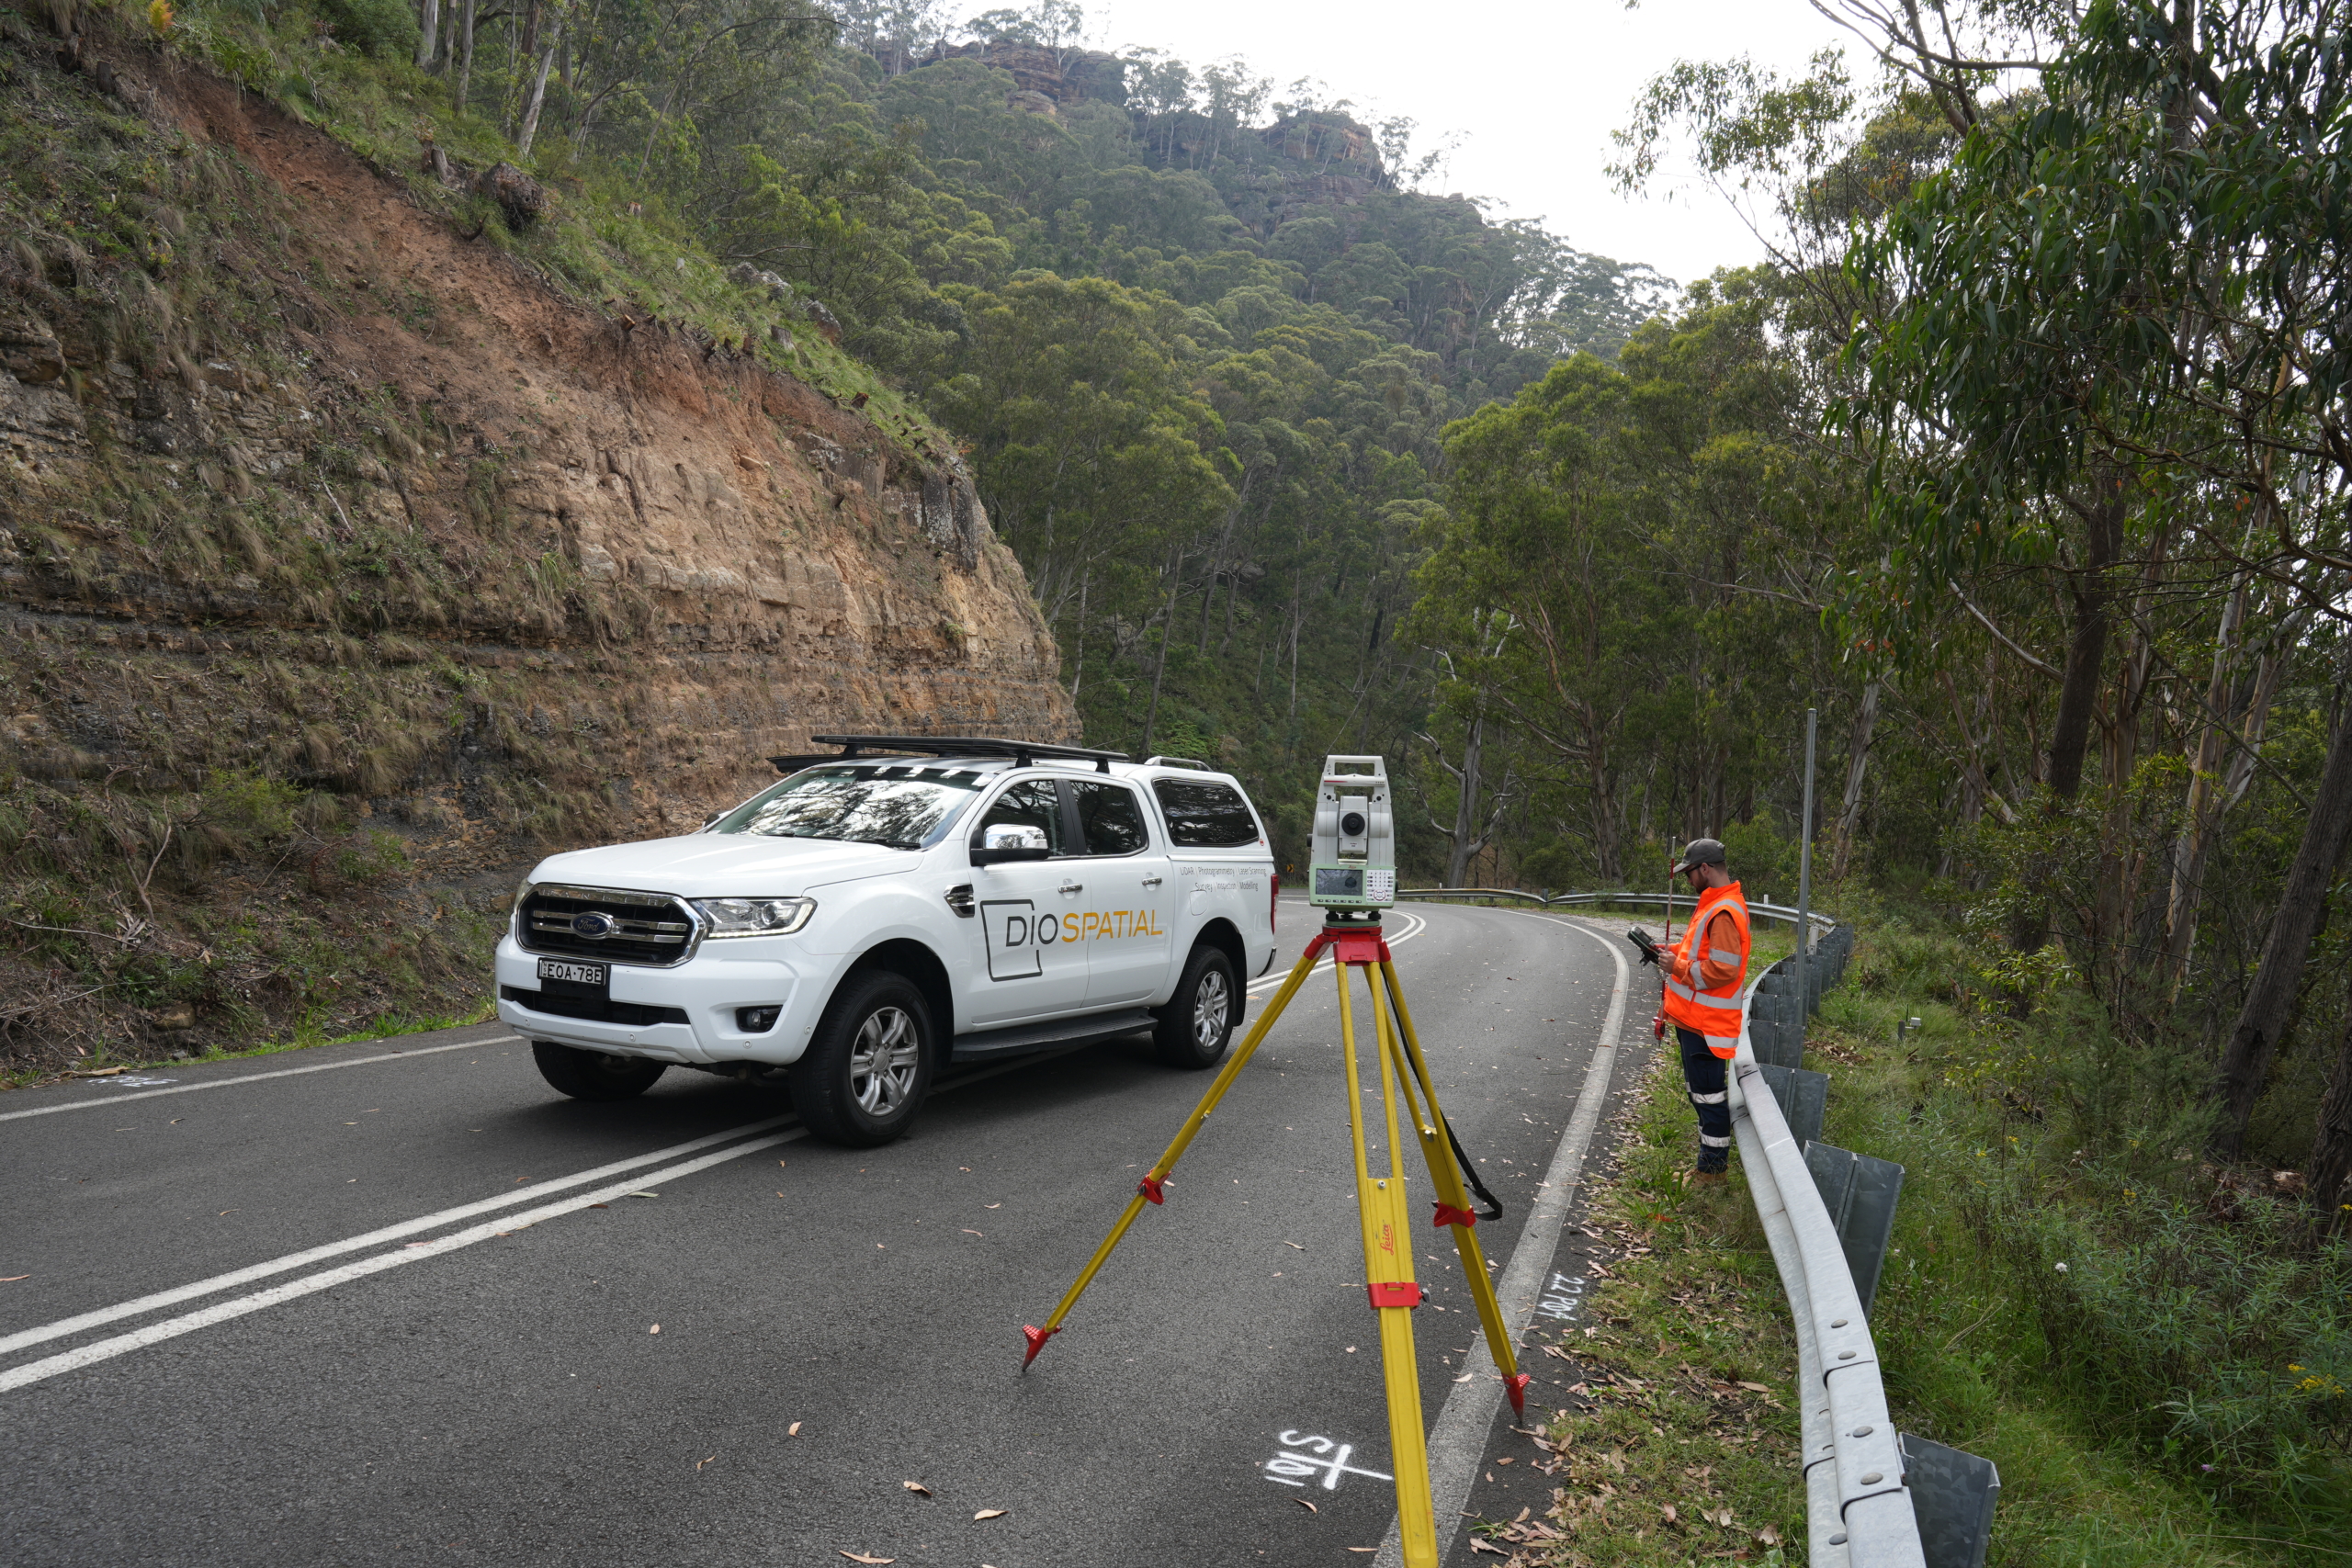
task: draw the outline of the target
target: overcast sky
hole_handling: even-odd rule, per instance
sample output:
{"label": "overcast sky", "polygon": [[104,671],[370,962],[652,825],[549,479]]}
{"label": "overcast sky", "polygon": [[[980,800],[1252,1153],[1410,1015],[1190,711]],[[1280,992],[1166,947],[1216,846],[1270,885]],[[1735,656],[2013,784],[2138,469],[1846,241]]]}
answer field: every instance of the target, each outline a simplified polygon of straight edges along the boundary
{"label": "overcast sky", "polygon": [[[1197,64],[1238,52],[1283,87],[1302,75],[1320,78],[1366,120],[1400,114],[1417,118],[1424,148],[1450,130],[1466,133],[1447,176],[1431,188],[1496,198],[1498,217],[1539,217],[1579,249],[1652,265],[1681,283],[1761,258],[1761,248],[1727,206],[1703,186],[1630,200],[1616,196],[1602,170],[1615,153],[1609,133],[1628,122],[1628,107],[1643,84],[1679,57],[1715,59],[1745,54],[1792,73],[1820,46],[1849,39],[1803,0],[1645,0],[1633,11],[1615,0],[1455,0],[1452,4],[1374,0],[1334,5],[1268,0],[1084,0],[1091,40],[1102,47],[1155,46]],[[1864,62],[1849,48],[1849,70],[1865,76]]]}

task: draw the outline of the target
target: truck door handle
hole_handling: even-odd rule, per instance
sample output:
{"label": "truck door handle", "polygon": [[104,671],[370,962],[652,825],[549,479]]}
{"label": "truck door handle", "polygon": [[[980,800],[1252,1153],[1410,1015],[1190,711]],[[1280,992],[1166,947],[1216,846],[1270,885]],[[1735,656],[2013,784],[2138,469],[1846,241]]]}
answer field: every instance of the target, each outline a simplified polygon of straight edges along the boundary
{"label": "truck door handle", "polygon": [[1058,891],[1063,894],[1074,894],[1082,892],[1083,888],[1081,884],[1073,883],[1062,885]]}
{"label": "truck door handle", "polygon": [[1163,881],[1162,877],[1155,875],[1143,879],[1142,886],[1148,887],[1155,887],[1160,886]]}

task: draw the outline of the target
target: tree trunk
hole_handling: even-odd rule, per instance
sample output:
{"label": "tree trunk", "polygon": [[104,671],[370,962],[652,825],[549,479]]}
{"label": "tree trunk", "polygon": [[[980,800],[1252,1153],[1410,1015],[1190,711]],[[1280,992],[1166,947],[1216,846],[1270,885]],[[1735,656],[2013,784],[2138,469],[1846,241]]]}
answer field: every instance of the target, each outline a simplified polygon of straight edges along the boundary
{"label": "tree trunk", "polygon": [[1458,778],[1459,791],[1454,828],[1450,835],[1451,845],[1446,886],[1462,886],[1470,860],[1484,844],[1474,841],[1481,765],[1484,720],[1482,716],[1473,719],[1466,737],[1463,765],[1459,770],[1448,768]]}
{"label": "tree trunk", "polygon": [[2083,565],[2072,577],[2070,587],[2075,608],[2075,628],[2068,649],[2050,749],[2049,784],[2055,795],[2071,800],[2078,792],[2094,716],[2110,623],[2110,589],[2105,579],[2120,550],[2124,506],[2120,495],[2094,501],[2083,509],[2086,547]]}
{"label": "tree trunk", "polygon": [[2335,1063],[2318,1110],[2313,1149],[2307,1194],[2323,1222],[2352,1219],[2343,1209],[2352,1203],[2352,998],[2347,998],[2346,1017],[2339,1035]]}
{"label": "tree trunk", "polygon": [[535,138],[544,101],[545,92],[554,60],[555,49],[551,44],[542,54],[535,73],[517,139],[517,151],[519,159],[528,160]]}
{"label": "tree trunk", "polygon": [[473,86],[473,14],[481,0],[466,0],[466,13],[458,23],[457,40],[457,90],[448,99],[460,121],[466,117],[466,92]]}
{"label": "tree trunk", "polygon": [[1849,741],[1849,762],[1833,852],[1831,880],[1840,882],[1847,876],[1857,831],[1870,750],[1881,701],[1883,682],[1874,678],[1866,682]]}
{"label": "tree trunk", "polygon": [[420,14],[420,39],[414,62],[419,70],[431,70],[438,54],[439,35],[440,0],[422,0]]}
{"label": "tree trunk", "polygon": [[2221,1104],[2222,1117],[2212,1134],[2212,1150],[2224,1158],[2237,1158],[2278,1040],[2292,1016],[2301,972],[2325,909],[2325,897],[2352,825],[2352,701],[2339,701],[2333,720],[2327,758],[2295,860],[2291,862],[2252,986],[2224,1048],[2221,1066],[2211,1093]]}
{"label": "tree trunk", "polygon": [[1144,755],[1151,755],[1151,742],[1156,727],[1170,646],[1175,636],[1174,612],[1182,582],[1184,552],[1179,550],[1170,570],[1170,590],[1163,618],[1163,635],[1156,666],[1152,693],[1140,750]]}
{"label": "tree trunk", "polygon": [[[2184,812],[2183,830],[2175,847],[2163,963],[2169,986],[2175,995],[2185,981],[2193,952],[2206,863],[2224,813],[2237,801],[2251,780],[2254,757],[2267,730],[2267,718],[2285,661],[2275,648],[2259,661],[2242,705],[2232,702],[2224,648],[2217,646],[2214,671],[2207,695],[2205,728],[2199,746]],[[2233,758],[2229,751],[2232,721],[2243,722],[2242,750]],[[2231,613],[2225,607],[2223,638],[2227,639]],[[2243,591],[2233,598],[2232,606],[2243,606]]]}

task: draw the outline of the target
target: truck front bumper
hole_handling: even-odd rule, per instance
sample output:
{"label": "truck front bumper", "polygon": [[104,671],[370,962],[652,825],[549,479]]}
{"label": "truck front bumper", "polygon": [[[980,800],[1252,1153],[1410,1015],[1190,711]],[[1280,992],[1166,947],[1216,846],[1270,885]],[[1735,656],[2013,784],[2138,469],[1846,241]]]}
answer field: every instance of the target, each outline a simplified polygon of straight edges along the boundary
{"label": "truck front bumper", "polygon": [[[510,931],[500,942],[495,957],[499,1018],[526,1039],[679,1064],[749,1062],[778,1066],[799,1059],[831,989],[829,975],[818,975],[789,938],[753,938],[706,942],[688,961],[669,968],[612,963],[609,974],[610,1000],[629,1015],[626,1021],[572,1016],[551,1009],[568,1005],[561,998],[542,998],[537,955],[521,948]],[[754,1033],[740,1027],[737,1010],[762,1007],[780,1009],[773,1027]]]}

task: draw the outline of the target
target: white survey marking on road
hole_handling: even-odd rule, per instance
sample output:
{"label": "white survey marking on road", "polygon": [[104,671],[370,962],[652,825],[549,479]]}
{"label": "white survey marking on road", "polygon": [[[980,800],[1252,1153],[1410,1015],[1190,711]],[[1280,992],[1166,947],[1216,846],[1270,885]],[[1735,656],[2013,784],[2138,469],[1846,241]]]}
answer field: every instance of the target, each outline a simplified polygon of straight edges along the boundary
{"label": "white survey marking on road", "polygon": [[121,1103],[128,1100],[198,1091],[389,1061],[403,1060],[432,1054],[464,1049],[475,1049],[520,1040],[518,1035],[505,1034],[468,1042],[391,1052],[377,1055],[187,1084],[130,1093],[0,1112],[0,1122]]}
{"label": "white survey marking on road", "polygon": [[607,1179],[785,1125],[794,1118],[779,1115],[648,1153],[438,1212],[123,1303],[0,1337],[0,1355],[247,1283],[545,1196],[549,1193]]}
{"label": "white survey marking on road", "polygon": [[1555,1270],[1536,1310],[1542,1315],[1562,1321],[1573,1319],[1577,1314],[1586,1282],[1583,1277]]}
{"label": "white survey marking on road", "polygon": [[[1530,1324],[1580,1175],[1585,1156],[1606,1100],[1629,998],[1630,970],[1619,945],[1587,926],[1521,911],[1504,911],[1569,927],[1602,943],[1615,964],[1615,986],[1572,1117],[1495,1290],[1505,1325]],[[1465,1366],[1476,1381],[1454,1387],[1440,1411],[1427,1446],[1441,1562],[1449,1556],[1502,1393],[1501,1382],[1482,1332],[1473,1336]],[[1400,1527],[1393,1517],[1373,1568],[1404,1568]]]}
{"label": "white survey marking on road", "polygon": [[1344,1473],[1393,1482],[1394,1476],[1348,1463],[1354,1452],[1354,1446],[1322,1436],[1286,1429],[1277,1436],[1279,1450],[1274,1458],[1261,1462],[1259,1467],[1266,1479],[1276,1483],[1305,1488],[1313,1480],[1325,1491],[1336,1491]]}
{"label": "white survey marking on road", "polygon": [[[643,1182],[662,1183],[806,1136],[806,1130],[796,1127],[560,1201],[487,1222],[471,1228],[419,1242],[283,1284],[0,1372],[0,1393],[351,1280],[516,1232],[554,1217],[588,1209],[641,1190]],[[695,1146],[737,1138],[756,1127],[776,1126],[793,1119],[779,1117],[565,1179],[565,1186]],[[976,1071],[939,1085],[934,1095],[1059,1057],[1079,1047],[1067,1047]],[[483,1202],[376,1233],[349,1244],[328,1244],[338,1252],[394,1234],[505,1204]],[[63,1322],[79,1326],[150,1308],[177,1292],[159,1292],[156,1296]],[[0,1349],[34,1341],[28,1336],[54,1337],[40,1330],[28,1330],[0,1342]],[[557,1184],[542,1183],[514,1198],[539,1197]],[[203,1294],[222,1287],[213,1281],[179,1289]],[[62,1334],[75,1329],[51,1325]],[[262,1272],[279,1271],[263,1264]]]}

